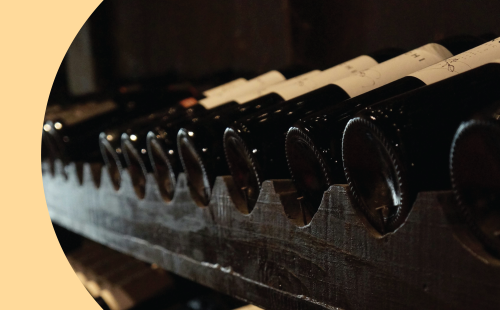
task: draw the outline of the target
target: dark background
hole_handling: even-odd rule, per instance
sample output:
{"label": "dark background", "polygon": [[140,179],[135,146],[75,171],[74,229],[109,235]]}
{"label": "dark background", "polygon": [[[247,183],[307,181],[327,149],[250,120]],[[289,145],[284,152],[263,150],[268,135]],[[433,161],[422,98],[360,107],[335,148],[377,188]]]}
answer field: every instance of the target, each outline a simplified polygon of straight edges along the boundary
{"label": "dark background", "polygon": [[121,83],[157,77],[172,76],[187,80],[198,79],[225,70],[249,76],[293,64],[314,68],[323,69],[359,55],[387,47],[400,47],[410,49],[451,35],[462,34],[480,35],[487,33],[500,33],[500,1],[474,0],[441,1],[355,0],[222,0],[212,1],[190,0],[104,0],[82,28],[69,49],[60,69],[49,101],[60,103],[70,96],[79,96],[101,91]]}

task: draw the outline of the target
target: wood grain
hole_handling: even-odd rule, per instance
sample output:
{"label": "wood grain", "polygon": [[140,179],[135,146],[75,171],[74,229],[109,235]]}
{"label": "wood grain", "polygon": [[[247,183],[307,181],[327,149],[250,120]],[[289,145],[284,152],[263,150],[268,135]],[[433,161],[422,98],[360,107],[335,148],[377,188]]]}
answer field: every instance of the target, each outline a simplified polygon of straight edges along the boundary
{"label": "wood grain", "polygon": [[[240,213],[230,197],[232,182],[231,177],[218,177],[214,188],[211,202],[208,207],[200,207],[191,199],[184,175],[180,176],[174,199],[169,203],[163,202],[152,175],[148,175],[145,198],[140,201],[136,196],[127,172],[123,177],[121,188],[116,192],[104,168],[99,178],[92,174],[90,166],[84,163],[80,178],[74,163],[63,169],[60,163],[56,162],[55,176],[43,172],[45,196],[52,220],[63,226],[98,242],[147,262],[152,263],[187,278],[266,309],[470,309],[500,309],[500,271],[498,260],[481,251],[481,246],[467,234],[467,230],[454,216],[451,192],[424,192],[420,194],[405,224],[394,233],[381,239],[375,237],[365,225],[351,205],[346,185],[333,186],[325,193],[322,204],[309,225],[298,228],[286,215],[279,189],[288,181],[266,181],[255,209],[248,216]],[[50,170],[44,162],[43,171]],[[93,182],[100,179],[99,188]],[[66,170],[67,180],[61,173]]]}
{"label": "wood grain", "polygon": [[122,310],[131,308],[155,296],[160,293],[172,288],[174,281],[171,275],[159,269],[153,269],[150,265],[96,243],[86,241],[80,248],[67,256],[67,258],[78,277],[90,294],[95,298],[101,297],[112,310]]}

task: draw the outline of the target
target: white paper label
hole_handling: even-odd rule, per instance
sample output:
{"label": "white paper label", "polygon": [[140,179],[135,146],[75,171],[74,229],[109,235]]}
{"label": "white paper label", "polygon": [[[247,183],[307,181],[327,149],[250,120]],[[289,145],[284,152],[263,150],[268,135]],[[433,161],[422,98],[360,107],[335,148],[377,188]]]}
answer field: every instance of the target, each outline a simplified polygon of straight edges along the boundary
{"label": "white paper label", "polygon": [[328,69],[317,75],[300,80],[293,84],[285,88],[281,88],[274,91],[281,96],[284,100],[289,100],[324,86],[346,77],[357,74],[361,71],[368,69],[378,64],[373,58],[363,55]]}
{"label": "white paper label", "polygon": [[314,70],[298,76],[270,86],[255,92],[248,93],[233,99],[235,101],[241,104],[245,103],[270,93],[279,91],[280,89],[284,89],[289,87],[293,87],[297,82],[319,74],[323,71],[318,70]]}
{"label": "white paper label", "polygon": [[234,80],[216,87],[210,89],[203,92],[204,97],[218,96],[222,95],[226,92],[232,89],[240,86],[246,83],[248,81],[244,78],[241,78]]}
{"label": "white paper label", "polygon": [[264,88],[277,83],[284,81],[285,77],[281,73],[277,71],[271,71],[248,81],[242,85],[233,89],[226,91],[224,95],[211,97],[200,100],[199,103],[203,105],[207,109],[211,109],[216,107],[220,105],[233,100],[237,97],[248,93],[258,91]]}
{"label": "white paper label", "polygon": [[359,73],[335,82],[334,84],[344,89],[351,98],[367,92],[374,89],[394,81],[414,72],[444,60],[453,56],[445,47],[435,43],[431,43],[391,59]]}
{"label": "white paper label", "polygon": [[428,85],[453,76],[475,68],[500,58],[500,37],[484,44],[435,64],[409,75],[417,78]]}

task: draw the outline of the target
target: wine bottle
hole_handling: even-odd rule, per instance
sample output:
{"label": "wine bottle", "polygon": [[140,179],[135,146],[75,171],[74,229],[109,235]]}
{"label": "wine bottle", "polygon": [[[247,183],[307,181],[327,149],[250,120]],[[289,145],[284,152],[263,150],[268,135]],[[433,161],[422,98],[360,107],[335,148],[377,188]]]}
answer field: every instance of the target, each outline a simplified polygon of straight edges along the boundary
{"label": "wine bottle", "polygon": [[[286,80],[287,71],[282,72],[274,70],[258,76],[248,81],[229,83],[232,84],[215,90],[209,90],[206,97],[202,99],[188,98],[179,102],[174,108],[176,112],[174,116],[174,120],[187,120],[205,115],[217,109],[226,108],[237,103],[231,101],[232,98],[242,95],[248,92],[258,91],[266,87]],[[171,117],[168,121],[169,123],[172,119]]]}
{"label": "wine bottle", "polygon": [[427,66],[434,64],[458,53],[483,43],[483,41],[473,37],[452,38],[436,43],[431,43],[381,63],[369,69],[339,80],[313,91],[240,120],[227,128],[224,137],[224,144],[227,161],[237,187],[247,192],[242,195],[246,197],[250,208],[256,203],[262,182],[267,179],[274,178],[290,178],[285,155],[285,137],[288,130],[296,121],[312,113],[341,102],[384,85]]}
{"label": "wine bottle", "polygon": [[226,128],[235,120],[257,112],[262,109],[281,103],[308,92],[331,82],[369,68],[404,52],[400,49],[386,49],[371,54],[360,56],[321,72],[315,71],[268,88],[260,92],[247,94],[234,99],[239,103],[244,103],[232,108],[225,109],[219,113],[213,113],[205,119],[185,125],[178,133],[178,150],[188,180],[195,189],[202,202],[207,205],[210,195],[211,189],[217,175],[230,174],[226,163],[222,138]]}
{"label": "wine bottle", "polygon": [[[470,117],[472,113],[500,98],[496,88],[500,80],[500,63],[490,63],[440,81],[435,81],[436,76],[451,75],[447,69],[428,69],[411,75],[422,80],[428,85],[368,107],[348,122],[344,132],[342,148],[345,175],[354,198],[355,205],[367,221],[380,236],[393,232],[403,224],[416,198],[418,192],[450,189],[448,164],[449,160],[449,153],[454,133],[460,122]],[[457,70],[467,70],[477,58],[471,58],[470,62],[454,62]],[[500,49],[498,38],[491,48]]]}
{"label": "wine bottle", "polygon": [[[382,87],[332,106],[297,122],[289,129],[286,139],[286,154],[291,176],[301,198],[300,204],[309,218],[315,213],[321,202],[324,193],[330,185],[346,183],[341,156],[342,134],[347,123],[359,110],[377,102],[432,83],[430,79],[420,79],[412,74]],[[499,42],[491,41],[439,63],[421,71],[432,73],[435,79],[443,79],[499,57],[500,48],[496,48]],[[438,72],[446,73],[438,75]]]}
{"label": "wine bottle", "polygon": [[[42,144],[41,142],[42,150],[42,160],[49,160],[49,162],[54,161],[54,151],[51,150],[51,142],[48,133],[45,129],[52,129],[53,125],[53,120],[58,119],[58,114],[63,110],[63,106],[59,104],[54,104],[50,105],[47,105],[44,117],[42,135]],[[50,122],[47,127],[47,122]]]}
{"label": "wine bottle", "polygon": [[[138,126],[141,128],[132,128],[128,127],[127,132],[123,132],[120,137],[121,146],[114,149],[120,149],[123,155],[123,159],[128,167],[136,191],[141,198],[144,194],[146,174],[151,171],[149,161],[147,141],[147,133],[153,128],[157,128],[164,136],[167,131],[161,129],[165,126],[172,130],[176,125],[193,119],[211,111],[217,111],[228,107],[234,103],[230,101],[233,96],[238,96],[250,91],[258,91],[266,86],[276,84],[285,79],[284,75],[277,71],[271,71],[244,83],[238,82],[222,88],[217,88],[216,91],[211,90],[204,93],[210,96],[193,103],[189,101],[183,100],[176,106],[170,107],[162,116],[160,112],[153,118],[159,122],[151,121],[150,127]],[[116,161],[120,159],[118,154],[113,154],[109,151],[114,148],[109,146],[110,142],[108,138],[109,134],[101,134],[100,140],[103,156],[109,165],[110,173],[115,176],[113,179],[116,187],[119,180],[117,171],[121,171],[119,163],[114,164],[108,159],[112,158]],[[168,200],[172,198],[172,192],[175,185],[175,179],[171,179],[169,175],[156,176],[158,183],[165,185],[159,189],[163,197]],[[163,145],[167,144],[169,139],[164,139]],[[161,135],[154,135],[154,139],[158,139]],[[116,132],[110,135],[115,136]],[[161,171],[161,168],[154,170]],[[163,188],[168,186],[168,190]],[[171,162],[167,163],[171,166]]]}
{"label": "wine bottle", "polygon": [[50,138],[56,146],[54,156],[66,163],[70,161],[100,161],[99,146],[96,138],[104,129],[156,110],[178,101],[191,95],[191,91],[185,88],[173,90],[164,87],[151,89],[140,85],[136,87],[120,87],[119,91],[113,98],[101,101],[93,101],[76,104],[57,113],[57,119],[45,122],[44,130],[49,133]]}
{"label": "wine bottle", "polygon": [[469,230],[483,246],[485,252],[500,258],[500,215],[499,211],[500,199],[500,101],[496,101],[494,104],[474,115],[472,119],[462,123],[455,134],[452,145],[450,156],[450,163],[451,181],[453,192],[457,202],[457,214],[470,229]]}
{"label": "wine bottle", "polygon": [[[159,134],[153,136],[149,135],[149,139],[155,140],[164,137],[161,145],[167,148],[158,149],[156,141],[152,141],[153,146],[147,147],[147,134],[148,130],[139,130],[134,133],[126,132],[121,135],[121,149],[123,153],[123,157],[129,169],[134,187],[139,197],[144,197],[146,175],[150,170],[148,149],[151,149],[152,157],[151,162],[156,163],[157,169],[154,170],[157,181],[160,186],[160,192],[164,199],[168,200],[172,199],[175,186],[175,175],[171,171],[178,171],[181,169],[172,167],[178,162],[172,157],[170,144],[176,145],[174,139],[171,143],[168,137],[175,136],[176,128],[182,124],[196,119],[208,111],[215,112],[229,108],[231,105],[239,103],[231,99],[252,92],[257,92],[270,85],[276,84],[284,80],[284,76],[289,74],[282,74],[277,71],[272,71],[255,78],[247,82],[230,89],[226,89],[222,95],[220,92],[218,96],[208,97],[199,101],[199,103],[192,107],[198,107],[188,109],[187,117],[179,117],[178,113],[174,113],[177,117],[172,119],[172,114],[167,119],[167,124],[164,124],[165,118],[161,118],[160,125],[153,126]],[[118,165],[114,166],[110,165],[109,167],[112,173],[120,168]],[[169,149],[168,155],[164,155],[163,149]],[[161,124],[167,125],[168,130],[164,130]],[[102,144],[108,143],[101,137]],[[168,168],[162,168],[164,164]],[[294,75],[296,70],[292,69]],[[167,135],[170,130],[171,134]]]}
{"label": "wine bottle", "polygon": [[269,86],[280,83],[286,80],[286,77],[295,77],[298,71],[302,73],[303,69],[299,69],[295,68],[289,68],[279,71],[274,70],[259,76],[235,87],[230,89],[226,89],[222,92],[218,92],[214,95],[197,101],[193,98],[189,98],[181,102],[173,108],[170,117],[164,119],[164,123],[155,125],[157,130],[152,130],[152,137],[163,136],[160,132],[170,132],[171,135],[175,136],[181,125],[188,122],[197,120],[201,117],[238,105],[238,100],[233,100],[249,93],[260,92]]}
{"label": "wine bottle", "polygon": [[41,148],[41,157],[42,161],[44,161],[49,158],[50,155],[49,154],[50,151],[48,146],[47,143],[44,138],[44,133],[42,130]]}
{"label": "wine bottle", "polygon": [[[130,126],[121,136],[121,148],[123,156],[132,178],[132,182],[139,196],[141,199],[144,195],[146,176],[149,172],[154,172],[152,158],[149,154],[151,151],[154,152],[153,159],[156,160],[156,150],[148,146],[148,141],[152,138],[147,136],[151,129],[151,125],[157,123],[159,120],[154,121],[154,116],[151,116],[151,121],[143,122],[134,126]],[[165,200],[169,202],[172,198],[176,183],[176,178],[169,175],[164,176],[162,173],[162,179],[157,178],[155,172],[155,177],[159,186],[160,193]],[[170,139],[163,139],[164,144]]]}
{"label": "wine bottle", "polygon": [[[99,145],[103,161],[107,168],[112,180],[113,184],[117,190],[120,185],[123,168],[128,167],[123,154],[121,139],[123,133],[133,137],[132,143],[136,144],[140,144],[141,138],[146,138],[139,135],[132,135],[132,131],[140,131],[144,128],[160,121],[165,121],[169,119],[173,119],[185,110],[178,107],[187,104],[185,103],[199,100],[213,96],[220,96],[234,88],[241,86],[248,81],[244,78],[239,78],[207,90],[203,91],[202,95],[198,95],[196,89],[192,89],[193,96],[188,97],[181,100],[179,105],[166,105],[163,101],[158,109],[152,113],[146,116],[139,114],[137,118],[131,119],[126,119],[118,125],[107,128],[99,134]],[[136,98],[141,96],[138,96],[136,87],[123,87],[119,89],[122,95],[128,93],[134,92]],[[158,103],[158,100],[154,100],[150,95],[148,104]],[[126,98],[130,101],[133,98]],[[142,152],[142,147],[138,149]],[[140,139],[135,143],[137,139]],[[216,76],[211,79],[218,77]]]}
{"label": "wine bottle", "polygon": [[93,161],[99,156],[96,156],[96,143],[95,139],[96,133],[92,131],[95,127],[99,128],[104,123],[111,123],[121,118],[124,113],[114,101],[109,100],[102,102],[90,102],[76,105],[59,114],[59,118],[45,122],[43,128],[46,133],[47,140],[54,158],[60,159],[64,162],[86,160]]}
{"label": "wine bottle", "polygon": [[[151,131],[147,134],[147,146],[146,150],[149,155],[149,160],[154,169],[155,178],[160,186],[160,190],[168,200],[172,198],[177,176],[182,170],[182,166],[177,155],[177,133],[179,128],[197,122],[205,116],[212,115],[217,115],[229,109],[241,110],[245,109],[243,103],[250,95],[253,99],[261,94],[266,94],[275,88],[282,88],[297,80],[319,73],[319,70],[313,70],[286,80],[263,87],[261,82],[255,83],[250,88],[246,85],[242,88],[226,92],[224,96],[220,96],[216,98],[220,104],[213,106],[214,100],[210,102],[209,110],[204,108],[201,103],[197,105],[197,109],[187,111],[184,117],[170,118],[165,121],[161,121],[153,126]],[[292,69],[292,76],[299,72],[304,71],[301,69]],[[257,89],[254,85],[260,85]],[[247,91],[250,89],[254,91]]]}
{"label": "wine bottle", "polygon": [[55,167],[54,163],[57,158],[58,150],[57,146],[53,144],[55,142],[48,130],[53,130],[53,125],[52,121],[47,121],[43,126],[41,143],[42,149],[42,160],[47,161],[49,171],[53,176],[55,171]]}
{"label": "wine bottle", "polygon": [[108,129],[100,133],[99,138],[99,143],[102,159],[111,177],[112,183],[117,190],[120,186],[122,173],[124,168],[128,167],[128,164],[125,158],[122,143],[122,135],[125,134],[129,137],[133,144],[134,148],[143,152],[140,154],[145,154],[146,151],[141,147],[141,141],[139,132],[143,132],[147,133],[147,129],[156,121],[163,116],[163,113],[153,113],[147,116],[143,116],[125,124]]}
{"label": "wine bottle", "polygon": [[[168,107],[171,115],[179,109],[178,105],[173,104],[187,98],[195,97],[201,99],[206,97],[198,94],[197,89],[190,84],[177,82],[172,83],[172,79],[156,78],[151,80],[125,84],[115,89],[112,96],[89,103],[82,101],[64,110],[49,114],[48,120],[53,120],[44,127],[54,129],[54,124],[58,121],[57,127],[64,128],[64,133],[59,129],[49,131],[55,135],[50,138],[57,140],[58,150],[54,156],[58,157],[62,156],[65,162],[72,160],[84,160],[91,161],[99,159],[98,143],[95,138],[103,129],[113,127],[119,124],[128,122],[137,117]],[[204,92],[210,94],[218,95],[246,81],[241,78]],[[97,107],[100,102],[107,102],[104,106],[108,108],[105,114],[101,113],[102,107]],[[78,125],[78,130],[68,130],[69,126]],[[92,122],[93,117],[99,117],[99,122]],[[71,124],[65,124],[66,118],[70,118]],[[92,97],[99,98],[103,95],[97,95]],[[72,150],[78,145],[78,150]],[[108,103],[114,102],[113,107]],[[55,121],[54,116],[59,116]]]}
{"label": "wine bottle", "polygon": [[137,131],[133,131],[129,133],[123,133],[121,137],[121,149],[129,172],[131,176],[132,183],[137,194],[140,199],[144,198],[145,192],[146,176],[150,169],[148,169],[147,163],[148,159],[146,147],[146,137],[148,129],[142,131],[136,128]]}
{"label": "wine bottle", "polygon": [[[121,182],[121,176],[125,168],[129,169],[133,184],[139,197],[144,196],[146,174],[153,171],[149,153],[151,148],[148,145],[148,134],[152,128],[174,117],[176,113],[172,108],[165,111],[160,111],[138,119],[132,122],[101,132],[99,139],[101,154],[104,162],[112,179],[113,184],[117,190]],[[158,184],[166,185],[159,188],[163,198],[168,201],[173,198],[173,188],[175,188],[175,179],[169,178],[161,181],[157,178]],[[169,142],[166,136],[160,141],[165,145]],[[172,155],[168,162],[176,163],[176,158]],[[177,171],[181,170],[179,162]],[[155,139],[160,139],[162,136],[156,136]],[[165,187],[169,190],[164,190]],[[169,184],[166,182],[173,182]]]}

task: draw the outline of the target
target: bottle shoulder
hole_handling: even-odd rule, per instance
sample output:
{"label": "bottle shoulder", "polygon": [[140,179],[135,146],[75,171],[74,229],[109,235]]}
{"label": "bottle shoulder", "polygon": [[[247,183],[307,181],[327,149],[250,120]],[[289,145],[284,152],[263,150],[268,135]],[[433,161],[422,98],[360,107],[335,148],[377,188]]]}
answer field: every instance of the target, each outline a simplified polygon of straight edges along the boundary
{"label": "bottle shoulder", "polygon": [[500,80],[500,66],[485,65],[439,82],[412,90],[367,107],[359,112],[356,116],[366,119],[390,130],[400,130],[413,126],[418,122],[422,127],[427,122],[435,121],[444,127],[450,121],[465,117],[472,111],[477,110],[500,99],[500,94],[497,94],[496,86]]}
{"label": "bottle shoulder", "polygon": [[338,86],[331,84],[311,92],[284,102],[279,103],[271,107],[267,108],[238,120],[236,122],[248,127],[263,127],[267,124],[274,124],[278,126],[282,124],[290,125],[297,120],[303,117],[319,110],[326,106],[335,104],[348,98],[347,94]]}

